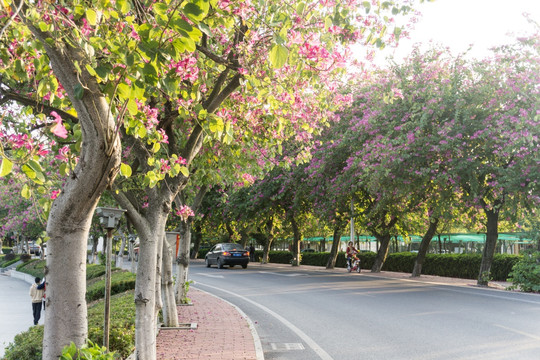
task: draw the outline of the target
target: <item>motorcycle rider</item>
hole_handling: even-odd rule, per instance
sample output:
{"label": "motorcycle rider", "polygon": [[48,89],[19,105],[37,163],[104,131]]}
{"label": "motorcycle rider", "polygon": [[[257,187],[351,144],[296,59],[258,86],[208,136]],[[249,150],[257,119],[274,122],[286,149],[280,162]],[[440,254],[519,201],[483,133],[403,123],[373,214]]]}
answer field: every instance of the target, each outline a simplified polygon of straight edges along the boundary
{"label": "motorcycle rider", "polygon": [[352,260],[356,255],[359,251],[355,248],[354,249],[353,242],[351,241],[349,241],[348,246],[346,250],[346,254],[348,267],[350,270],[352,267]]}

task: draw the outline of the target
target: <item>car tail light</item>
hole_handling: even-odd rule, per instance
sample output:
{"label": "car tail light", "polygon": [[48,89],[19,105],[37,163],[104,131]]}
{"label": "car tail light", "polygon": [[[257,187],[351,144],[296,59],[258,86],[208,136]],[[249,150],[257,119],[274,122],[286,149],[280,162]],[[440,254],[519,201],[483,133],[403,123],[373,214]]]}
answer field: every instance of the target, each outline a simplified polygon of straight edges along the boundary
{"label": "car tail light", "polygon": [[248,251],[244,253],[245,256],[249,256],[250,254],[250,252]]}
{"label": "car tail light", "polygon": [[221,254],[224,256],[230,256],[231,254],[232,253],[226,251]]}

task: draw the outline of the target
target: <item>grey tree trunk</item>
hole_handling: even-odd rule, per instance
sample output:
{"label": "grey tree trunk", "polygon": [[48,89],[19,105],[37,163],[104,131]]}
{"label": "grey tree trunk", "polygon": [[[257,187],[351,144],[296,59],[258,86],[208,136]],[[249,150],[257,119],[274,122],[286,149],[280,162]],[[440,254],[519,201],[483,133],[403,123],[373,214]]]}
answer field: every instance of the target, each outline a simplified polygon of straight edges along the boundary
{"label": "grey tree trunk", "polygon": [[498,230],[499,210],[497,209],[490,210],[484,209],[485,213],[487,217],[487,227],[486,240],[483,251],[483,254],[478,276],[477,285],[482,286],[487,286],[489,282],[490,278],[490,271],[495,251],[497,239],[498,239]]}
{"label": "grey tree trunk", "polygon": [[[38,41],[42,43],[47,54],[53,71],[70,98],[77,115],[82,132],[82,142],[79,160],[74,170],[67,178],[60,195],[53,203],[47,224],[47,232],[49,237],[46,275],[47,281],[47,296],[42,360],[57,360],[60,356],[63,347],[73,342],[79,347],[83,345],[87,339],[86,278],[87,241],[93,214],[102,192],[113,182],[119,170],[121,149],[114,120],[116,118],[110,111],[109,105],[94,77],[90,76],[83,65],[87,63],[84,51],[60,41],[52,42],[48,40],[55,36],[39,30],[22,15],[23,20]],[[82,97],[74,91],[82,86],[85,90]],[[74,67],[75,63],[81,64],[80,68]]]}
{"label": "grey tree trunk", "polygon": [[193,233],[193,249],[190,255],[190,259],[194,259],[198,258],[198,253],[200,246],[202,238],[201,227],[199,223],[195,228],[195,230]]}
{"label": "grey tree trunk", "polygon": [[175,237],[171,237],[167,235],[164,240],[163,245],[163,257],[162,255],[163,262],[162,269],[161,290],[163,306],[162,310],[163,314],[163,322],[166,327],[178,327],[178,314],[176,304],[174,297],[173,263],[173,251],[175,250],[176,244]]}
{"label": "grey tree trunk", "polygon": [[126,245],[127,239],[126,233],[120,232],[121,238],[122,239],[121,242],[119,250],[117,254],[117,262],[116,266],[118,267],[122,267],[124,260],[124,253]]}
{"label": "grey tree trunk", "polygon": [[177,279],[175,289],[175,298],[177,304],[183,304],[188,303],[186,288],[185,284],[187,283],[189,270],[189,253],[191,245],[191,222],[189,219],[188,222],[181,222],[180,229],[180,242],[178,251],[178,255],[176,259],[177,269]]}
{"label": "grey tree trunk", "polygon": [[423,237],[421,242],[419,251],[417,255],[414,267],[411,276],[414,277],[419,277],[421,274],[422,268],[429,245],[437,229],[440,220],[441,219],[437,218],[430,222],[428,229]]}
{"label": "grey tree trunk", "polygon": [[390,234],[386,234],[381,236],[377,236],[380,242],[380,246],[373,266],[371,272],[380,272],[388,254],[389,246],[391,238]]}
{"label": "grey tree trunk", "polygon": [[299,266],[300,264],[300,244],[302,236],[300,230],[296,221],[293,214],[292,216],[291,214],[290,219],[291,224],[293,231],[293,236],[294,240],[293,247],[293,253],[294,257],[293,259],[292,266]]}
{"label": "grey tree trunk", "polygon": [[269,261],[269,252],[274,239],[273,228],[274,230],[274,225],[273,218],[272,218],[268,220],[266,224],[266,228],[267,232],[265,242],[263,249],[263,256],[262,263],[268,263]]}
{"label": "grey tree trunk", "polygon": [[334,230],[332,246],[329,259],[328,260],[326,267],[326,269],[334,269],[337,258],[340,243],[341,235],[341,229],[342,225],[340,224],[334,228]]}

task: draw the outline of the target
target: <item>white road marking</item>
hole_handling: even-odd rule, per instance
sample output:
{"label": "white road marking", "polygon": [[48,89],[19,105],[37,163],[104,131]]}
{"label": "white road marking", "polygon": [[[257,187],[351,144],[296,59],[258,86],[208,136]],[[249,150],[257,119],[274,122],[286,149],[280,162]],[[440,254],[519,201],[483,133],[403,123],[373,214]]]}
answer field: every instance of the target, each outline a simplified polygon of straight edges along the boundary
{"label": "white road marking", "polygon": [[197,273],[194,275],[199,275],[208,277],[213,278],[224,278],[224,276],[222,275],[215,275],[203,273]]}
{"label": "white road marking", "polygon": [[510,328],[502,325],[497,324],[493,324],[496,326],[503,329],[519,334],[524,336],[529,337],[533,339],[538,340],[540,341],[540,336],[538,336],[531,334],[515,329]]}
{"label": "white road marking", "polygon": [[259,271],[259,273],[265,274],[269,274],[273,275],[289,277],[304,276],[308,276],[308,274],[295,273],[287,274],[274,272],[266,271]]}
{"label": "white road marking", "polygon": [[199,282],[197,285],[200,286],[204,286],[218,290],[239,298],[257,307],[266,312],[281,322],[292,331],[299,337],[323,360],[333,360],[333,358],[312,339],[300,329],[283,317],[266,307],[258,303],[243,296],[237,294],[211,285],[203,284]]}

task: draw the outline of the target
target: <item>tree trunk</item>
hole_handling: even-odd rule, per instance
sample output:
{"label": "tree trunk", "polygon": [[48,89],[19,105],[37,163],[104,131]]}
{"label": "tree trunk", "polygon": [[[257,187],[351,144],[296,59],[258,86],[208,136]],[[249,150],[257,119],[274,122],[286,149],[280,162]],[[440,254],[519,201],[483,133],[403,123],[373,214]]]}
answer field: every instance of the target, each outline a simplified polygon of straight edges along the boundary
{"label": "tree trunk", "polygon": [[117,262],[116,266],[121,268],[123,264],[124,258],[124,252],[126,244],[126,240],[127,236],[122,232],[121,234],[121,238],[122,238],[119,250],[117,254]]}
{"label": "tree trunk", "polygon": [[422,267],[426,255],[431,241],[437,229],[438,224],[441,219],[437,218],[431,221],[427,231],[422,239],[419,251],[417,255],[414,267],[411,276],[414,277],[418,277],[421,275]]}
{"label": "tree trunk", "polygon": [[163,322],[165,327],[178,327],[178,314],[176,304],[174,297],[173,263],[173,253],[176,249],[176,236],[170,236],[167,234],[163,242],[162,271],[161,291],[163,306]]}
{"label": "tree trunk", "polygon": [[274,225],[273,218],[272,218],[267,221],[266,225],[266,229],[267,233],[263,250],[263,256],[262,263],[268,263],[269,261],[269,253],[274,237],[273,233]]}
{"label": "tree trunk", "polygon": [[185,284],[188,280],[189,262],[189,252],[191,245],[191,221],[186,222],[182,222],[180,226],[180,243],[179,252],[176,259],[177,267],[177,275],[175,291],[176,304],[187,303],[187,296]]}
{"label": "tree trunk", "polygon": [[388,254],[389,246],[391,237],[388,233],[384,235],[378,236],[377,237],[380,241],[380,247],[379,249],[373,266],[371,272],[376,272],[374,273],[380,272]]}
{"label": "tree trunk", "polygon": [[92,247],[91,262],[92,264],[96,264],[97,262],[97,249],[99,241],[99,237],[97,236],[93,236],[92,241]]}
{"label": "tree trunk", "polygon": [[327,262],[326,269],[334,269],[337,258],[340,243],[341,233],[341,223],[334,228],[333,240],[331,249],[330,256]]}
{"label": "tree trunk", "polygon": [[485,244],[484,246],[482,259],[478,277],[477,285],[482,286],[487,286],[489,281],[490,275],[490,271],[495,251],[497,239],[498,239],[498,226],[499,210],[497,209],[490,210],[484,209],[485,213],[487,217],[487,231]]}
{"label": "tree trunk", "polygon": [[293,245],[293,255],[294,257],[292,262],[292,266],[299,266],[300,264],[300,246],[301,238],[302,236],[297,223],[293,215],[290,218],[291,226],[293,230],[293,236],[294,240]]}
{"label": "tree trunk", "polygon": [[157,239],[156,262],[156,266],[155,273],[156,271],[155,284],[155,325],[157,328],[159,317],[159,313],[163,306],[161,292],[162,286],[161,288],[162,276],[163,254],[164,240],[166,236],[164,231],[165,227],[163,227],[162,236]]}
{"label": "tree trunk", "polygon": [[193,245],[194,243],[193,249],[190,256],[191,259],[194,259],[198,258],[198,253],[200,246],[202,238],[202,231],[201,226],[199,223],[195,228],[195,230],[193,234]]}

